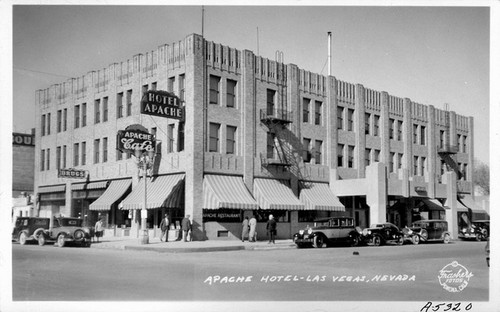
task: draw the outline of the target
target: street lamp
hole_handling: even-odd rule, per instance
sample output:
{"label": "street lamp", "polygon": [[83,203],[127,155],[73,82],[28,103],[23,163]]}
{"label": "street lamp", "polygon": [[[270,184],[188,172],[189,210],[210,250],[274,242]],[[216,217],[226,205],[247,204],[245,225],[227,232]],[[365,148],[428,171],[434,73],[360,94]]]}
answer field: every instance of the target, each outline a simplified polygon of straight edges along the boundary
{"label": "street lamp", "polygon": [[141,211],[141,223],[140,240],[140,244],[149,244],[149,238],[147,226],[147,171],[152,168],[154,162],[154,158],[155,154],[154,151],[149,151],[145,152],[141,150],[135,150],[136,163],[138,168],[138,172],[143,169],[144,189],[144,195],[143,208]]}

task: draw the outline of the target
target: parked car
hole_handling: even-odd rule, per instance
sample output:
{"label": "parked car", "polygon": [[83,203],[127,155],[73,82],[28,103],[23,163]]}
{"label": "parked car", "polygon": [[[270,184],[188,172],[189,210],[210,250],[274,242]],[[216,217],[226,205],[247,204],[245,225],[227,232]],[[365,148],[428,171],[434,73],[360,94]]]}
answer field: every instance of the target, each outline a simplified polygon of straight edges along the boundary
{"label": "parked car", "polygon": [[59,217],[54,220],[53,227],[47,230],[44,230],[42,234],[38,236],[38,241],[39,245],[43,245],[49,241],[53,241],[57,243],[57,246],[62,247],[66,246],[67,243],[71,243],[76,244],[81,246],[90,247],[91,243],[91,238],[90,229],[87,227],[82,227],[83,220],[78,218]]}
{"label": "parked car", "polygon": [[352,246],[355,246],[359,244],[359,239],[361,234],[361,230],[359,227],[355,227],[353,218],[347,217],[331,217],[329,218],[319,219],[314,222],[314,226],[312,227],[307,226],[306,228],[301,230],[293,236],[293,241],[299,248],[307,246],[312,246],[316,248],[327,247],[325,246],[341,243],[346,243]]}
{"label": "parked car", "polygon": [[486,240],[489,235],[489,229],[490,229],[489,225],[490,221],[488,220],[477,220],[477,221],[470,222],[472,223],[467,227],[465,227],[460,230],[458,234],[458,237],[463,240],[474,239],[478,241],[482,241]]}
{"label": "parked car", "polygon": [[486,258],[487,265],[489,268],[490,264],[490,246],[489,242],[490,238],[488,236],[487,241],[485,248]]}
{"label": "parked car", "polygon": [[27,217],[18,217],[15,222],[12,234],[12,240],[19,242],[21,245],[25,245],[29,241],[37,241],[39,234],[45,230],[49,229],[50,220],[49,218]]}
{"label": "parked car", "polygon": [[404,236],[405,241],[410,241],[415,245],[421,242],[440,241],[446,244],[450,242],[451,238],[450,232],[448,230],[448,225],[447,221],[441,220],[421,220],[413,223],[411,227],[406,227],[402,229]]}
{"label": "parked car", "polygon": [[404,235],[399,228],[395,225],[391,223],[372,224],[369,228],[365,228],[362,232],[362,242],[368,244],[375,246],[379,246],[383,245],[387,243],[395,243],[399,245],[403,245],[403,239]]}

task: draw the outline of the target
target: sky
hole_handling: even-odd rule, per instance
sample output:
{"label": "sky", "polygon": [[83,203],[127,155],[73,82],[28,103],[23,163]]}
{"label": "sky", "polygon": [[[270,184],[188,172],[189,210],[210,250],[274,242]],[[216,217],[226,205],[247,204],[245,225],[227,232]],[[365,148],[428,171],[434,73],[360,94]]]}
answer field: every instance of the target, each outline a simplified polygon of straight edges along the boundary
{"label": "sky", "polygon": [[[475,157],[489,165],[490,61],[490,7],[478,7],[313,6],[218,6],[204,5],[204,34],[207,40],[239,49],[249,49],[260,55],[274,60],[276,51],[283,52],[284,62],[296,64],[303,69],[327,75],[327,31],[333,32],[332,75],[341,80],[353,83],[360,83],[369,88],[442,109],[446,102],[457,114],[474,117]],[[35,126],[34,114],[35,91],[105,67],[112,63],[127,60],[136,54],[154,50],[160,45],[176,42],[190,34],[202,32],[202,6],[80,6],[14,5],[12,13],[13,132],[30,132]]]}

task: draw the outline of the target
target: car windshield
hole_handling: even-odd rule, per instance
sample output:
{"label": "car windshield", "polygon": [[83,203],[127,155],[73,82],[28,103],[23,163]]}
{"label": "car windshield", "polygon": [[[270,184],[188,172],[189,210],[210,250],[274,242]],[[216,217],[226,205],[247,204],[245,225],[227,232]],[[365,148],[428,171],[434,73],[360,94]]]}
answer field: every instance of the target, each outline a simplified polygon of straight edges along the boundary
{"label": "car windshield", "polygon": [[60,219],[59,222],[60,226],[73,226],[80,227],[82,224],[83,219]]}

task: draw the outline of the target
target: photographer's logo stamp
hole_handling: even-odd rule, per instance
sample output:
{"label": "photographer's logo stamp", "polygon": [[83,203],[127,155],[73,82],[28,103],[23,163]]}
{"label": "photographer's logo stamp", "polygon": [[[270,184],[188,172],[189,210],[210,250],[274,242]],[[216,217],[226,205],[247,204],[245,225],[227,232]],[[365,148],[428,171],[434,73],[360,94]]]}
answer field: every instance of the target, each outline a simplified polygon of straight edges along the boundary
{"label": "photographer's logo stamp", "polygon": [[473,275],[471,271],[470,273],[467,268],[460,264],[456,261],[454,261],[447,265],[440,270],[438,278],[440,283],[443,287],[447,291],[455,293],[460,292],[467,287],[470,279]]}

